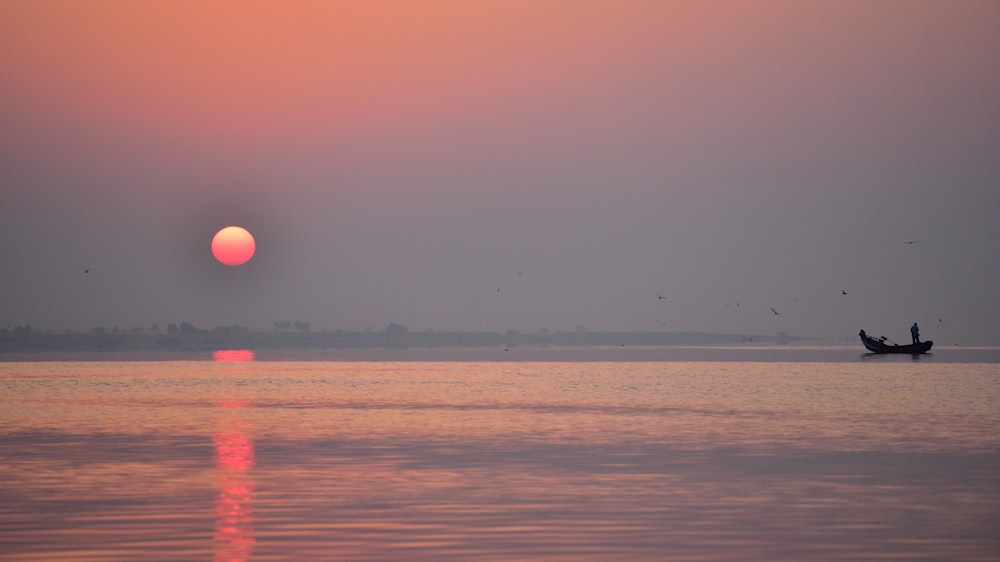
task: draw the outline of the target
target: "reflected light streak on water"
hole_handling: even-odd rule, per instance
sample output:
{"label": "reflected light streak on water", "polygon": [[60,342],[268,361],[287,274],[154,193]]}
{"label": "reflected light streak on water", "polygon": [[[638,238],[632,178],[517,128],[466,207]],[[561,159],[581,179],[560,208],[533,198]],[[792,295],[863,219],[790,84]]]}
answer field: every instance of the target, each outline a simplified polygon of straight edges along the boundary
{"label": "reflected light streak on water", "polygon": [[[250,471],[255,463],[254,444],[241,411],[252,406],[250,401],[243,399],[227,399],[217,403],[217,407],[225,414],[221,421],[221,427],[213,436],[215,451],[215,464],[219,471],[218,494],[216,501],[216,520],[214,536],[215,546],[214,562],[246,562],[250,557],[254,543],[252,506],[254,486]],[[255,360],[254,351],[247,349],[226,349],[213,352],[213,361],[223,363],[248,363]],[[252,376],[252,372],[237,365],[234,372],[242,376]]]}
{"label": "reflected light streak on water", "polygon": [[223,350],[217,350],[213,352],[213,360],[219,362],[250,362],[255,360],[255,354],[253,350],[247,349],[227,349]]}
{"label": "reflected light streak on water", "polygon": [[349,560],[994,560],[1000,545],[994,526],[1000,511],[1000,378],[996,364],[921,362],[794,363],[750,362],[597,363],[247,362],[0,363],[0,560]]}
{"label": "reflected light streak on water", "polygon": [[231,400],[219,403],[220,408],[228,411],[232,414],[222,419],[223,426],[213,437],[215,449],[215,462],[219,472],[218,497],[216,501],[215,550],[214,562],[244,562],[249,559],[254,542],[253,527],[252,499],[254,488],[252,477],[249,473],[254,464],[254,443],[246,428],[246,422],[239,414],[239,410],[251,406],[246,400]]}

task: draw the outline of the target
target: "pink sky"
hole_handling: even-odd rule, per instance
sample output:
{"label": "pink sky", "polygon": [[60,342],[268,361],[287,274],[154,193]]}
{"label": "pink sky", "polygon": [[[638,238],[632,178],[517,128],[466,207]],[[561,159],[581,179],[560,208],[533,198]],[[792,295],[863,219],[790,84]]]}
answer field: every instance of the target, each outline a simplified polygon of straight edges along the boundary
{"label": "pink sky", "polygon": [[[927,112],[928,91],[909,99],[898,97],[900,87],[934,88],[942,98],[973,68],[988,64],[996,7],[966,3],[963,11],[930,2],[579,2],[575,1],[471,2],[43,2],[7,2],[2,56],[7,104],[14,104],[23,119],[65,128],[101,129],[168,142],[191,143],[211,150],[333,138],[364,139],[473,126],[497,128],[510,119],[553,120],[552,112],[581,112],[581,125],[601,126],[628,116],[627,102],[645,116],[655,107],[664,127],[676,126],[703,137],[723,126],[754,132],[768,117],[821,119],[819,111],[861,120],[876,118],[891,105],[904,114]],[[934,81],[919,72],[921,66],[934,71]],[[788,127],[778,120],[771,129]]]}
{"label": "pink sky", "polygon": [[[983,333],[997,313],[967,299],[1000,283],[992,244],[998,194],[1000,5],[993,2],[784,2],[546,1],[478,2],[106,2],[6,1],[0,9],[0,71],[4,210],[0,212],[0,252],[14,267],[2,276],[4,322],[59,327],[177,322],[266,325],[277,319],[298,319],[334,329],[402,323],[414,328],[573,328],[821,332],[826,336],[856,333],[856,326],[959,317],[955,340]],[[258,239],[258,254],[242,280],[196,264],[215,229],[230,224],[246,224]],[[524,269],[533,275],[513,301],[488,309],[480,295]],[[738,300],[767,309],[816,306],[782,318],[734,318],[721,306]],[[83,288],[59,275],[80,263],[115,272],[105,286]],[[867,300],[845,313],[840,286],[872,288]],[[674,308],[649,312],[647,296],[670,292]],[[897,244],[921,238],[922,255],[898,258]],[[889,247],[891,264],[860,248],[874,240]],[[222,298],[217,283],[246,283]]]}

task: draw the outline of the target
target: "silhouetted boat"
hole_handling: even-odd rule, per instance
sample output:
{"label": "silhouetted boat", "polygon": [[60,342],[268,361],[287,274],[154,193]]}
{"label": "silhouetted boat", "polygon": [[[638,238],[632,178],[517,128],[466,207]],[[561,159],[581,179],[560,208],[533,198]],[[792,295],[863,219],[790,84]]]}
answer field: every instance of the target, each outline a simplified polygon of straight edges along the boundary
{"label": "silhouetted boat", "polygon": [[904,345],[885,343],[886,337],[874,338],[866,334],[864,330],[861,330],[859,335],[864,346],[873,353],[880,354],[920,354],[927,353],[933,345],[933,341],[926,341],[912,344]]}

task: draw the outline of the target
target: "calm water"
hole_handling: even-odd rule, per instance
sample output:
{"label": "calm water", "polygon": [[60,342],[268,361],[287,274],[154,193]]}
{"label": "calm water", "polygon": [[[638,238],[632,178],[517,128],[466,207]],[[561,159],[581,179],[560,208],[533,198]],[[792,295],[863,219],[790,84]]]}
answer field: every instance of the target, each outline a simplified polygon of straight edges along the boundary
{"label": "calm water", "polygon": [[704,360],[638,361],[231,361],[0,362],[0,560],[90,561],[145,560],[547,560],[998,560],[1000,549],[1000,364],[935,357],[862,359],[852,352],[843,360]]}

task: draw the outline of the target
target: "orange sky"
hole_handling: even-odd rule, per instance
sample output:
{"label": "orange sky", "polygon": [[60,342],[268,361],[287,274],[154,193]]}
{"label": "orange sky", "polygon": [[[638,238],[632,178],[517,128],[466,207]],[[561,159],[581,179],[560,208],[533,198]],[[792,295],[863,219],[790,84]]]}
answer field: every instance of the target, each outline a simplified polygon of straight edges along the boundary
{"label": "orange sky", "polygon": [[[861,80],[890,80],[908,70],[879,65],[920,64],[920,57],[951,57],[956,53],[911,51],[915,38],[948,31],[947,12],[927,9],[929,3],[863,3],[851,10],[838,9],[839,3],[641,2],[531,1],[499,2],[141,2],[107,1],[73,2],[41,0],[5,3],[0,54],[8,103],[38,120],[53,120],[187,138],[226,143],[265,138],[285,139],[306,134],[343,135],[383,134],[439,121],[507,119],[515,115],[584,109],[613,94],[647,104],[650,96],[669,97],[669,109],[681,115],[739,94],[748,106],[731,106],[744,120],[762,91],[798,74],[800,82],[815,79],[818,94],[829,85],[822,82],[856,72]],[[906,27],[886,29],[902,11],[912,12]],[[961,27],[988,26],[988,21],[965,21]],[[871,61],[855,69],[859,52]]]}
{"label": "orange sky", "polygon": [[[948,14],[927,3],[861,3],[846,11],[837,3],[511,1],[498,3],[455,1],[411,2],[206,2],[40,1],[5,2],[0,55],[6,100],[30,119],[177,137],[196,143],[231,143],[308,136],[392,134],[442,121],[479,123],[594,109],[606,112],[601,100],[612,96],[646,106],[659,96],[664,114],[684,116],[740,96],[727,119],[752,119],[763,90],[770,92],[794,75],[787,102],[803,105],[803,113],[821,107],[831,82],[856,73],[860,81],[892,80],[910,73],[898,64],[921,64],[921,57],[944,57],[939,68],[957,53],[912,51],[915,38],[949,32]],[[800,88],[813,80],[819,100],[803,101]],[[903,11],[909,14],[907,26],[887,30]],[[959,29],[990,24],[966,19]]]}
{"label": "orange sky", "polygon": [[593,71],[614,72],[608,63],[618,55],[605,50],[629,50],[632,34],[650,35],[650,23],[662,18],[664,9],[651,2],[620,13],[613,4],[505,2],[500,5],[471,2],[27,2],[7,3],[2,66],[24,110],[59,111],[64,118],[109,122],[121,127],[158,130],[168,134],[206,135],[230,141],[248,135],[281,135],[319,129],[400,126],[407,121],[438,118],[445,112],[478,109],[572,85],[586,69],[588,81],[605,78]]}
{"label": "orange sky", "polygon": [[[722,55],[771,49],[767,43],[797,33],[778,8],[766,14],[738,3],[682,2],[462,2],[65,2],[29,1],[8,3],[5,9],[3,69],[21,102],[29,108],[43,106],[80,118],[112,119],[122,126],[158,128],[186,133],[232,136],[278,133],[340,125],[367,126],[480,110],[567,92],[623,80],[635,85],[654,63],[674,69],[679,82],[714,73]],[[819,3],[811,9],[820,19],[828,9]],[[766,77],[772,70],[756,69]]]}

